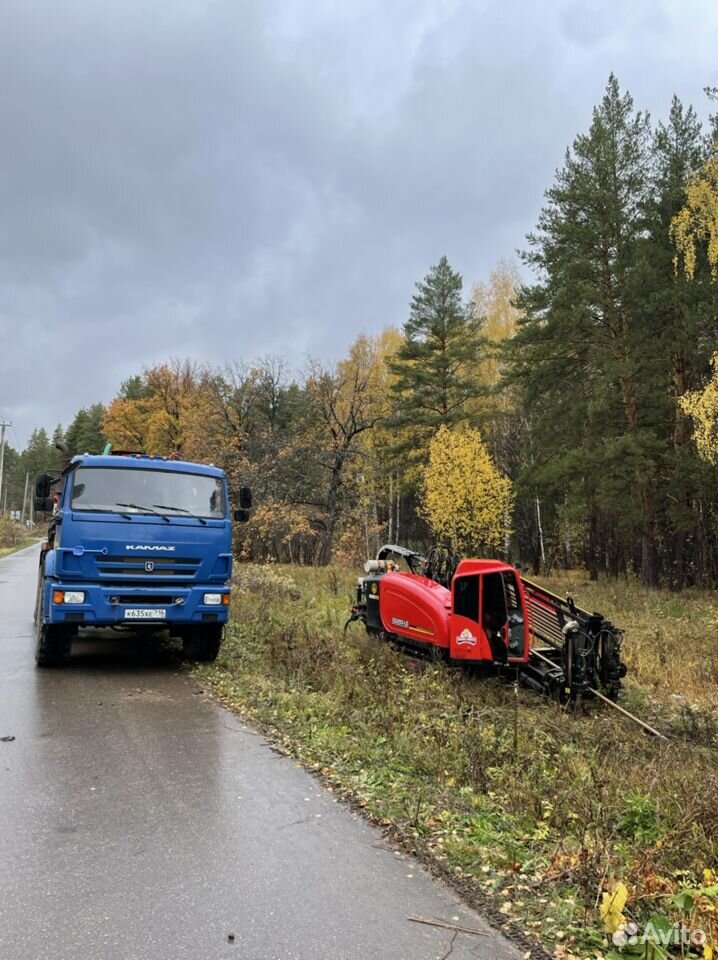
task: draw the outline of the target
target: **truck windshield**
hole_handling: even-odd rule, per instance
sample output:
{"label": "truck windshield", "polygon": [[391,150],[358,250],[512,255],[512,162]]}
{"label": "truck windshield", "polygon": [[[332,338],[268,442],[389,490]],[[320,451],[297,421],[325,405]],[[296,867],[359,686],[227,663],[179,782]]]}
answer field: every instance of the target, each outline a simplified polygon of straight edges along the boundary
{"label": "truck windshield", "polygon": [[71,507],[74,511],[118,513],[126,515],[132,513],[180,517],[185,516],[220,519],[226,517],[226,498],[224,480],[213,476],[175,472],[170,470],[134,469],[123,467],[79,467],[72,476]]}

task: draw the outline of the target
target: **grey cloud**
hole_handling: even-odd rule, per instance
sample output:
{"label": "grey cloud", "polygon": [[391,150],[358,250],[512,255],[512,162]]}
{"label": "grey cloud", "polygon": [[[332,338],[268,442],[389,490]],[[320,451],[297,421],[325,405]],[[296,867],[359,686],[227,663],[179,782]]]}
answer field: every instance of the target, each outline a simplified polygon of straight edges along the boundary
{"label": "grey cloud", "polygon": [[713,44],[717,16],[709,0],[674,3],[567,0],[563,3],[485,2],[262,2],[179,0],[150,7],[135,0],[69,0],[61,5],[31,0],[0,8],[0,124],[4,147],[0,161],[0,414],[12,418],[21,441],[33,426],[69,420],[79,406],[110,399],[122,378],[172,354],[216,362],[268,352],[336,357],[356,335],[403,322],[414,283],[444,251],[472,285],[524,241],[567,144],[583,129],[612,69],[640,105],[665,114],[673,90],[702,107],[700,87],[714,81]]}

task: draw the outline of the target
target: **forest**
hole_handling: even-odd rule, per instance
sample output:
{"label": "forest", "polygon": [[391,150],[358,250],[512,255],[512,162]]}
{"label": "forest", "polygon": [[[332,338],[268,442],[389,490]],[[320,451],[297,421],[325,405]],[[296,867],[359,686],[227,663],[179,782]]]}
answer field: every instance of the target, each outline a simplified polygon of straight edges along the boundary
{"label": "forest", "polygon": [[305,564],[358,563],[387,541],[422,548],[439,538],[466,555],[506,557],[537,572],[582,567],[591,576],[632,577],[649,587],[714,586],[718,581],[716,463],[718,264],[718,119],[713,115],[705,129],[694,110],[674,98],[664,118],[654,122],[611,77],[587,131],[576,136],[545,195],[544,206],[517,263],[500,261],[490,275],[467,287],[446,256],[440,256],[410,293],[404,325],[356,338],[337,362],[288,355],[233,359],[220,366],[174,357],[146,367],[120,385],[114,400],[81,408],[69,425],[35,429],[25,450],[6,449],[2,507],[28,514],[25,479],[58,467],[57,441],[65,441],[73,453],[101,452],[105,445],[220,464],[227,472],[231,491],[250,484],[256,502],[250,523],[236,527],[236,555],[246,560]]}

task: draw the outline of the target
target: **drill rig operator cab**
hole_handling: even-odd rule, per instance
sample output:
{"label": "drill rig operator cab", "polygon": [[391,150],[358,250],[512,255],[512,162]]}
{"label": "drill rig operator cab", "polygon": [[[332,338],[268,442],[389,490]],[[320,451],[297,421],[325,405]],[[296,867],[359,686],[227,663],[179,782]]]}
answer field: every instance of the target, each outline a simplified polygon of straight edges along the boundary
{"label": "drill rig operator cab", "polygon": [[496,663],[524,662],[528,659],[529,643],[525,605],[520,582],[513,567],[496,561],[466,560],[459,564],[451,584],[450,655],[452,659],[488,661]]}

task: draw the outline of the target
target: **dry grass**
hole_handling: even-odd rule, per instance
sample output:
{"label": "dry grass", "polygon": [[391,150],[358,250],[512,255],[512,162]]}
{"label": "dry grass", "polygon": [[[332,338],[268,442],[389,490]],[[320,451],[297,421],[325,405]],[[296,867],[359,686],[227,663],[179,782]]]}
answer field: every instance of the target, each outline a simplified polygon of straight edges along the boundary
{"label": "dry grass", "polygon": [[[620,877],[630,890],[627,915],[641,922],[654,911],[712,928],[715,903],[706,896],[695,901],[690,918],[670,900],[681,888],[705,884],[704,874],[718,859],[718,830],[714,799],[718,788],[711,746],[716,724],[710,680],[716,676],[716,649],[709,636],[716,615],[708,597],[646,593],[634,584],[592,584],[579,575],[540,581],[558,593],[569,587],[579,605],[600,611],[626,630],[625,651],[630,671],[624,702],[680,735],[668,742],[651,739],[604,707],[575,717],[526,690],[517,699],[505,681],[472,679],[462,672],[412,660],[365,636],[357,624],[343,637],[342,628],[355,582],[354,572],[300,568],[240,567],[237,573],[234,623],[217,663],[198,672],[223,700],[274,734],[291,752],[347,792],[421,854],[492,898],[503,917],[514,920],[565,956],[595,957],[606,949],[596,906],[602,891]],[[518,743],[514,745],[514,710],[518,710]]]}
{"label": "dry grass", "polygon": [[630,581],[590,581],[578,571],[543,579],[542,583],[558,594],[572,593],[579,606],[601,612],[625,631],[624,656],[629,671],[625,684],[626,698],[649,714],[664,718],[688,730],[695,725],[714,724],[716,716],[716,692],[718,688],[718,608],[714,596],[702,591],[688,591],[678,594],[662,591],[649,591]]}
{"label": "dry grass", "polygon": [[9,516],[0,516],[0,557],[7,555],[32,544],[40,535],[40,533],[30,533],[27,527],[20,523],[9,518]]}

